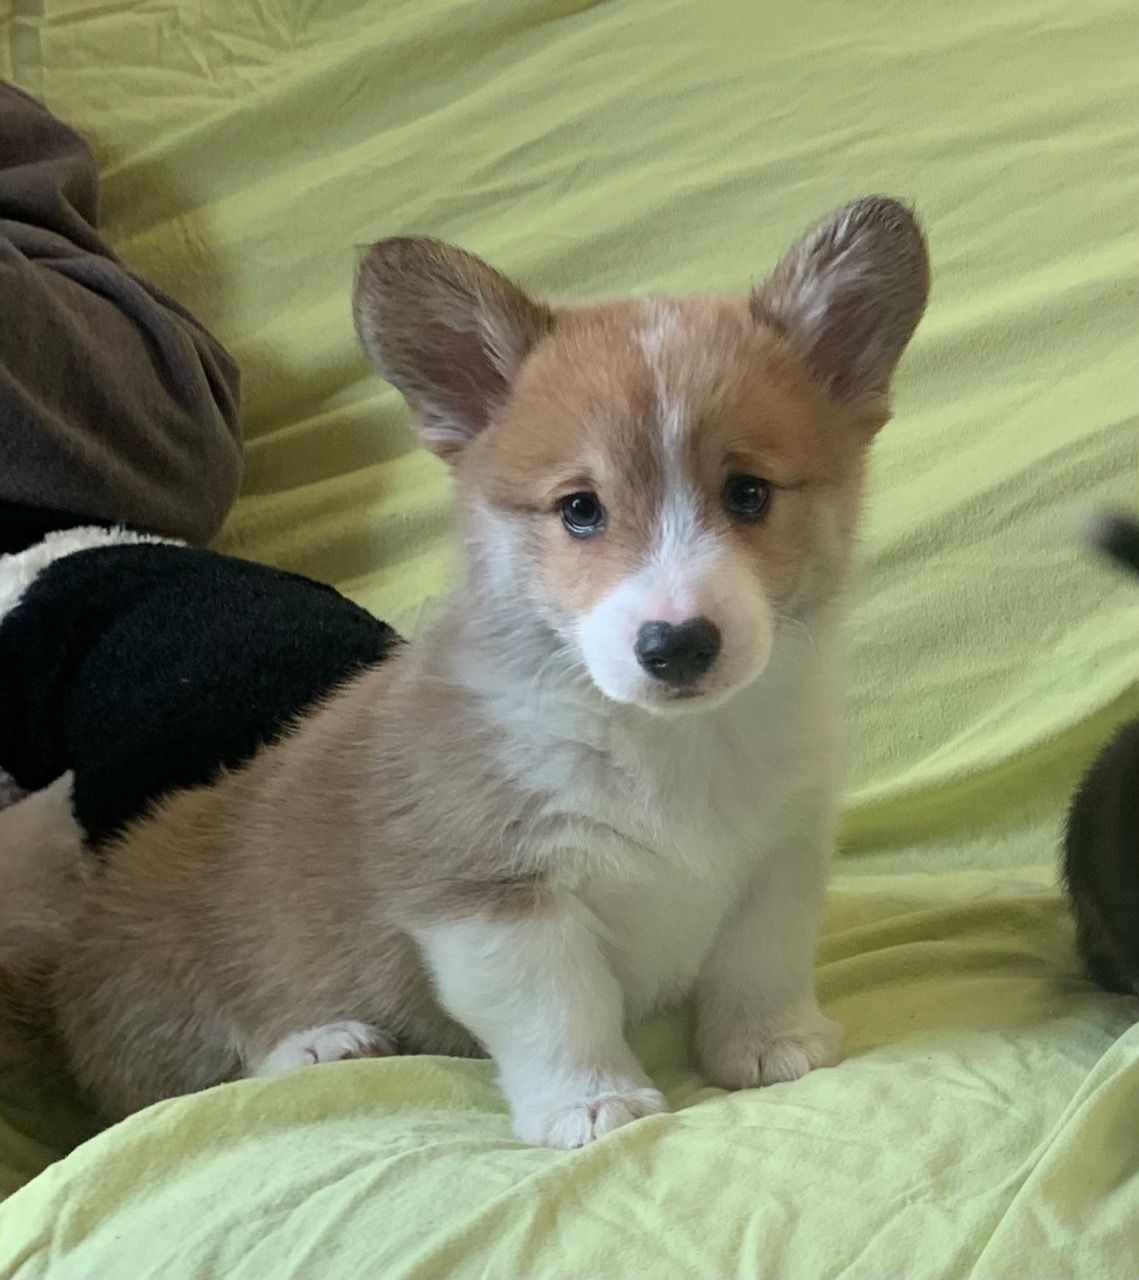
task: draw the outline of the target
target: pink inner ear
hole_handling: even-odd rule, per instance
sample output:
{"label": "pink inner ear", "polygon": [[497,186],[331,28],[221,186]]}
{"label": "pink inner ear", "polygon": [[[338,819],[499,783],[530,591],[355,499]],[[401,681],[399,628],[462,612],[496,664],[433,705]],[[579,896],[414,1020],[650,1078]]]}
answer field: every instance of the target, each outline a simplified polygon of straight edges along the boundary
{"label": "pink inner ear", "polygon": [[[854,294],[838,295],[827,304],[825,320],[814,338],[810,354],[810,363],[816,375],[836,398],[845,400],[875,389],[875,369],[883,354],[875,332],[880,320],[876,315],[873,304]],[[888,368],[879,379],[883,381],[888,377]]]}
{"label": "pink inner ear", "polygon": [[434,326],[423,342],[420,371],[422,378],[435,389],[442,406],[458,427],[472,435],[480,431],[487,425],[492,413],[504,400],[508,384],[505,376],[494,363],[477,333]]}
{"label": "pink inner ear", "polygon": [[856,391],[856,368],[860,345],[864,340],[862,317],[858,300],[840,295],[827,304],[825,321],[815,338],[811,352],[811,364],[832,395],[840,399],[847,399]]}

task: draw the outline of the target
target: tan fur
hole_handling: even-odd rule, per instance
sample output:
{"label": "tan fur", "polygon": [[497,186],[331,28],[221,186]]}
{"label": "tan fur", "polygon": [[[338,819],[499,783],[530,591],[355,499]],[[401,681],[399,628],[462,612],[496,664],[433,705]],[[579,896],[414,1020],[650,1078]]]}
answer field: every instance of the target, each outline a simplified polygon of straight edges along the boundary
{"label": "tan fur", "polygon": [[82,836],[70,813],[71,777],[67,773],[50,786],[0,810],[0,1066],[18,1065],[50,1045],[50,1030],[43,1017],[44,985],[68,939],[83,854]]}
{"label": "tan fur", "polygon": [[[362,339],[419,413],[427,442],[456,466],[466,570],[458,589],[424,639],[356,679],[250,764],[207,788],[173,795],[108,850],[82,887],[70,942],[52,980],[53,1005],[77,1075],[108,1110],[121,1114],[170,1095],[250,1073],[284,1036],[341,1019],[363,1022],[405,1050],[472,1054],[479,1045],[438,1005],[415,939],[423,926],[449,920],[538,918],[555,908],[566,882],[548,851],[566,839],[582,850],[609,848],[615,835],[602,818],[563,813],[543,776],[529,773],[524,734],[503,745],[501,728],[513,702],[527,704],[539,734],[545,698],[565,697],[544,667],[510,666],[517,653],[606,594],[644,557],[659,514],[664,470],[657,380],[664,379],[691,411],[685,458],[707,528],[739,543],[776,607],[802,617],[834,600],[853,533],[868,441],[885,416],[885,372],[876,367],[837,388],[825,373],[826,351],[799,340],[781,309],[790,267],[766,299],[674,299],[675,331],[653,365],[641,339],[652,305],[627,301],[552,312],[467,255],[427,242],[398,241],[370,250],[356,294]],[[507,617],[485,603],[497,564],[484,519],[489,511],[506,518],[534,578],[517,581],[517,608]],[[725,478],[736,471],[762,476],[775,486],[770,512],[755,525],[732,524],[720,504]],[[557,502],[582,487],[598,491],[610,520],[604,539],[573,541],[561,526]],[[618,766],[603,737],[580,747],[602,790]],[[547,663],[582,681],[560,645],[544,639]],[[481,362],[470,379],[452,375],[474,342]],[[613,735],[645,713],[614,707]],[[917,323],[912,306],[895,328]]]}
{"label": "tan fur", "polygon": [[[646,551],[659,515],[663,466],[652,373],[634,339],[644,320],[644,302],[621,303],[562,310],[556,325],[526,363],[494,431],[477,437],[458,460],[459,501],[472,494],[495,508],[530,519],[536,554],[543,564],[550,591],[571,610],[585,610],[634,568]],[[822,394],[811,382],[786,342],[770,329],[756,325],[745,303],[733,298],[669,299],[683,336],[667,351],[668,382],[688,404],[700,406],[700,420],[689,435],[690,470],[701,482],[702,510],[710,527],[722,529],[746,543],[777,597],[787,597],[807,556],[814,499],[821,488],[843,495],[848,526],[854,522],[869,434],[847,408]],[[720,507],[724,482],[733,470],[763,476],[780,490],[768,519],[754,526],[731,525]],[[604,540],[575,541],[565,538],[557,512],[558,500],[580,489],[596,490],[611,516]]]}

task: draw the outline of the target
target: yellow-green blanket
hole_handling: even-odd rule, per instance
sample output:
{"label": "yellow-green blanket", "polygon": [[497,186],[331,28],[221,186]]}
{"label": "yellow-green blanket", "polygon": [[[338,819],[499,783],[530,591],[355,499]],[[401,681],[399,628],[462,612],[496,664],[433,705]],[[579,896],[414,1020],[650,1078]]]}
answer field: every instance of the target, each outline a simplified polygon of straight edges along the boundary
{"label": "yellow-green blanket", "polygon": [[880,190],[915,199],[927,223],[936,273],[932,307],[902,368],[896,417],[877,450],[852,642],[848,816],[819,969],[823,1004],[849,1028],[846,1063],[795,1084],[729,1097],[701,1083],[684,1014],[643,1027],[636,1043],[677,1109],[566,1155],[515,1142],[487,1064],[421,1059],[345,1063],[166,1103],[80,1144],[90,1122],[58,1086],[5,1081],[0,1143],[0,1276],[85,1280],[324,1277],[1133,1277],[1139,1273],[1139,1038],[1133,1001],[1100,995],[1081,977],[1054,872],[1062,809],[1081,768],[1115,721],[1139,710],[1139,590],[1073,548],[1066,527],[1073,504],[1139,504],[1139,14],[1132,0],[783,0],[0,0],[0,70],[91,135],[102,165],[107,233],[129,262],[180,296],[230,344],[246,369],[249,474],[224,547],[329,579],[406,630],[447,580],[447,485],[439,465],[413,450],[403,408],[357,355],[347,307],[356,246],[389,233],[423,232],[458,241],[545,292],[726,289],[753,281],[807,222],[853,195]]}

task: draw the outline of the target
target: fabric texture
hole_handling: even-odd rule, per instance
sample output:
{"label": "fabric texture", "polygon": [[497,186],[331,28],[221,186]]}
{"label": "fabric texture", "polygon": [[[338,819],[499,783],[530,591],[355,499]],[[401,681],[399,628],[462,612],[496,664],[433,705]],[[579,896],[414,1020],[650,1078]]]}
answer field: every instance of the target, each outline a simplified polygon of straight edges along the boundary
{"label": "fabric texture", "polygon": [[394,631],[325,584],[208,550],[151,543],[115,543],[121,532],[100,533],[85,548],[62,555],[34,578],[10,613],[0,613],[0,769],[26,793],[39,790],[73,769],[72,811],[94,855],[172,791],[211,784],[224,772],[237,770],[337,688],[385,658],[400,641]]}
{"label": "fabric texture", "polygon": [[157,287],[125,269],[98,234],[98,178],[95,160],[83,138],[18,89],[0,82],[0,552],[18,549],[29,533],[98,518],[205,542],[217,532],[236,495],[241,465],[237,370],[227,353],[193,316]]}
{"label": "fabric texture", "polygon": [[899,374],[896,418],[877,443],[850,623],[850,762],[844,831],[819,965],[823,1007],[848,1027],[845,1063],[792,1085],[727,1096],[699,1079],[686,1010],[639,1028],[634,1042],[675,1108],[571,1154],[529,1149],[514,1140],[488,1064],[425,1059],[348,1062],[169,1102],[101,1133],[60,1084],[7,1080],[0,1137],[0,1277],[598,1277],[1133,1277],[1139,1269],[1139,1040],[1134,1000],[1099,993],[1081,974],[1055,873],[1062,814],[1081,770],[1123,717],[1139,712],[1139,591],[1074,545],[1070,515],[1076,506],[1139,506],[1139,378],[1135,284],[1139,255],[1139,13],[1129,0],[951,0],[948,4],[649,0],[323,0],[140,0],[130,6],[44,0],[0,18],[0,71],[85,129],[102,167],[106,234],[131,267],[173,292],[229,346],[245,370],[249,443],[243,496],[222,537],[222,548],[329,580],[411,635],[449,577],[447,481],[439,464],[414,448],[400,399],[371,375],[354,342],[348,304],[356,247],[387,234],[425,233],[462,243],[539,292],[562,296],[741,288],[757,280],[805,225],[852,196],[880,190],[913,200],[926,222],[935,272],[931,307]]}

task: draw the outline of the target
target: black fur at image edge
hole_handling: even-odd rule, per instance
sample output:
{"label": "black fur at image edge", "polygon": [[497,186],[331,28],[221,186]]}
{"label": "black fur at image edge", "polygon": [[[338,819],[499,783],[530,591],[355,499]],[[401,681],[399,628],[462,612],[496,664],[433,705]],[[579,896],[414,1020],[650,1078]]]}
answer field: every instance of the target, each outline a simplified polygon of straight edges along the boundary
{"label": "black fur at image edge", "polygon": [[[1101,751],[1081,781],[1069,811],[1063,851],[1063,875],[1076,918],[1078,947],[1090,974],[1102,986],[1111,991],[1139,994],[1139,719],[1126,724]],[[1087,529],[1091,542],[1118,564],[1139,575],[1139,520],[1121,516],[1097,517]]]}
{"label": "black fur at image edge", "polygon": [[240,765],[339,685],[388,656],[401,641],[397,633],[330,587],[305,578],[213,552],[175,545],[142,543],[92,547],[60,557],[39,573],[0,624],[0,767],[25,791],[36,791],[70,769],[74,774],[73,810],[93,849],[106,842],[166,793],[211,782],[221,771]]}

